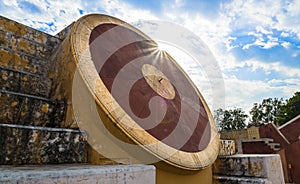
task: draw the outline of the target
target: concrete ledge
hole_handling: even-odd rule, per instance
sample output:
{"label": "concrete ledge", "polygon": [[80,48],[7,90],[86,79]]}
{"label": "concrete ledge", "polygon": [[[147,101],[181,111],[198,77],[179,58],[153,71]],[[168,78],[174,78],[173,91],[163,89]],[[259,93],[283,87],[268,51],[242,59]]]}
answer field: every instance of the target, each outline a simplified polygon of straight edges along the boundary
{"label": "concrete ledge", "polygon": [[281,161],[279,155],[275,154],[243,154],[239,155],[225,156],[220,156],[216,161],[213,166],[213,173],[216,175],[226,176],[243,177],[261,178],[265,178],[269,181],[275,184],[283,184],[284,180]]}
{"label": "concrete ledge", "polygon": [[55,165],[33,166],[22,166],[18,167],[8,166],[0,166],[0,183],[19,184],[24,184],[22,183],[31,184],[40,183],[47,184],[54,183],[58,184],[63,183],[90,183],[113,184],[139,184],[144,183],[151,184],[155,184],[155,167],[150,165],[84,165],[73,165]]}

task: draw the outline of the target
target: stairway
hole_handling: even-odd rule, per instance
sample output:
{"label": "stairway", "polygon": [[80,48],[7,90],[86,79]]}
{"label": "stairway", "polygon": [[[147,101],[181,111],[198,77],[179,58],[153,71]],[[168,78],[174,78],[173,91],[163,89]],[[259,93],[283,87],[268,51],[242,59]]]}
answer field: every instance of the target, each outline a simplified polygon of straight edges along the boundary
{"label": "stairway", "polygon": [[86,144],[84,133],[77,129],[72,129],[68,127],[64,127],[65,111],[65,100],[60,101],[51,99],[51,89],[53,81],[49,72],[50,68],[53,64],[49,58],[56,48],[62,41],[61,39],[36,30],[0,16],[0,142],[1,146],[0,153],[0,164],[16,165],[23,164],[85,163],[87,160],[87,142]]}
{"label": "stairway", "polygon": [[238,153],[251,154],[268,154],[275,153],[281,149],[281,144],[279,143],[274,142],[274,140],[270,138],[262,138],[258,139],[253,139],[237,140],[237,143]]}
{"label": "stairway", "polygon": [[266,141],[265,139],[265,144],[269,146],[271,150],[273,150],[275,152],[280,150],[280,143],[278,143],[274,142],[274,139],[267,139]]}

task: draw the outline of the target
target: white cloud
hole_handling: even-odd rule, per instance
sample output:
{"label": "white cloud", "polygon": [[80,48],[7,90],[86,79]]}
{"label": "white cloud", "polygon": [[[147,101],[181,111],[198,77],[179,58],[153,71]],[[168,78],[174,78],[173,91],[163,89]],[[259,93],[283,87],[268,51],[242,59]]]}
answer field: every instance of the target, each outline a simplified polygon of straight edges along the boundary
{"label": "white cloud", "polygon": [[229,35],[232,31],[230,25],[231,18],[223,15],[216,12],[217,16],[213,21],[208,19],[200,12],[191,12],[185,9],[182,9],[183,1],[179,1],[177,4],[176,1],[173,3],[163,4],[162,9],[162,14],[161,18],[177,23],[185,27],[193,32],[197,35],[214,51],[217,49],[220,49],[220,47],[228,46],[228,50],[232,49],[230,42],[235,38]]}
{"label": "white cloud", "polygon": [[[7,7],[3,8],[1,14],[22,23],[37,29],[41,29],[46,31],[51,34],[55,34],[74,21],[81,17],[79,10],[84,10],[85,13],[90,13],[94,12],[99,13],[105,13],[110,15],[115,16],[128,22],[132,22],[141,19],[157,19],[157,17],[148,10],[140,9],[133,6],[117,0],[91,1],[76,1],[68,0],[62,1],[56,0],[46,1],[34,0],[28,1],[32,4],[38,8],[40,12],[36,14],[32,13],[28,13],[30,9],[25,9],[20,6],[20,1],[12,1],[4,0],[3,2]],[[48,26],[53,23],[52,27]]]}
{"label": "white cloud", "polygon": [[[264,30],[260,30],[257,32],[250,32],[249,31],[248,35],[252,35],[256,37],[256,40],[252,43],[247,44],[242,47],[242,49],[248,49],[252,46],[260,46],[260,47],[265,49],[269,49],[275,46],[279,45],[277,37],[273,37],[269,34],[272,34],[272,32],[268,32]],[[262,34],[258,32],[263,32],[264,34],[268,34],[266,38],[267,38],[266,40],[264,39]]]}
{"label": "white cloud", "polygon": [[282,42],[281,45],[282,46],[287,49],[288,48],[292,45],[291,44],[290,42]]}
{"label": "white cloud", "polygon": [[[300,54],[300,50],[297,50],[292,53],[292,57],[294,57],[294,58],[299,56]],[[296,47],[300,49],[300,46]]]}
{"label": "white cloud", "polygon": [[273,38],[275,37],[268,36],[268,41],[267,42],[262,44],[261,46],[265,49],[268,49],[273,47],[279,45],[278,40],[278,38]]}
{"label": "white cloud", "polygon": [[248,1],[237,0],[230,3],[224,4],[224,9],[223,14],[232,18],[234,21],[232,25],[234,29],[238,29],[238,30],[249,27],[257,27],[261,32],[265,34],[269,34],[271,29],[276,29],[280,31],[285,31],[284,35],[290,32],[296,33],[300,39],[300,26],[299,22],[300,16],[300,3],[298,0],[286,1],[262,1],[258,0]]}
{"label": "white cloud", "polygon": [[[39,9],[40,13],[28,13],[30,7],[20,7],[19,1],[12,1],[14,2],[6,5],[8,6],[4,8],[1,13],[10,18],[27,25],[37,29],[42,29],[46,31],[51,34],[53,34],[70,24],[81,16],[78,10],[83,8],[79,1],[74,1],[70,0],[62,1],[55,0],[47,1],[31,0],[30,3],[34,6]],[[48,27],[51,23],[53,27]]]}
{"label": "white cloud", "polygon": [[266,28],[264,28],[261,26],[256,26],[256,32],[261,33],[268,35],[274,34],[272,33],[274,32],[266,30]]}
{"label": "white cloud", "polygon": [[260,39],[262,39],[262,34],[255,31],[254,33],[254,31],[250,31],[250,33],[249,31],[247,35],[251,35]]}
{"label": "white cloud", "polygon": [[18,5],[17,1],[15,0],[3,0],[3,3],[8,6],[13,6],[17,7]]}
{"label": "white cloud", "polygon": [[289,33],[285,32],[283,32],[279,35],[282,37],[288,37],[289,35]]}
{"label": "white cloud", "polygon": [[294,93],[300,89],[300,79],[296,78],[283,79],[281,80],[273,79],[268,81],[264,81],[254,80],[253,81],[247,80],[240,80],[233,76],[225,76],[224,80],[226,88],[226,107],[229,108],[242,107],[247,113],[252,107],[254,102],[260,103],[263,99],[271,97],[272,98],[277,97],[281,97],[285,99],[290,98]]}
{"label": "white cloud", "polygon": [[252,59],[244,62],[242,63],[246,66],[250,66],[252,69],[252,71],[256,71],[258,69],[262,69],[266,72],[277,72],[282,74],[286,76],[287,77],[300,77],[300,69],[298,68],[294,68],[286,66],[279,62],[267,63],[266,63]]}
{"label": "white cloud", "polygon": [[[158,19],[157,16],[152,13],[148,10],[135,7],[132,5],[119,0],[104,0],[102,1],[94,1],[95,4],[94,7],[101,7],[101,9],[104,9],[106,13],[112,16],[115,16],[125,21],[130,22],[135,22],[141,19],[146,20],[154,20]],[[89,3],[86,8],[88,9],[94,6]]]}
{"label": "white cloud", "polygon": [[[229,52],[234,48],[240,46],[238,45],[232,46],[232,41],[235,41],[235,30],[239,31],[236,35],[253,35],[256,39],[251,43],[243,45],[239,45],[244,49],[248,49],[252,46],[258,46],[265,49],[269,49],[279,45],[289,49],[290,43],[288,42],[282,42],[274,35],[273,29],[280,31],[283,31],[281,36],[289,36],[291,32],[297,33],[297,30],[292,27],[283,27],[277,17],[282,16],[288,19],[291,14],[285,13],[282,10],[288,6],[282,1],[241,1],[237,0],[229,3],[225,3],[221,5],[222,9],[219,15],[215,20],[211,21],[207,19],[201,14],[192,14],[186,11],[179,9],[173,9],[169,7],[165,7],[166,17],[170,18],[172,21],[176,21],[193,31],[207,44],[212,51],[220,65],[223,71],[232,70],[237,70],[237,68],[246,66],[251,67],[253,71],[257,71],[259,69],[263,69],[267,75],[273,72],[277,72],[287,77],[299,77],[299,69],[285,66],[284,64],[279,62],[265,63],[262,61],[250,60],[242,62],[237,60],[233,53]],[[294,55],[296,58],[297,54],[295,51]],[[296,2],[291,2],[292,6]],[[230,94],[231,90],[226,93]]]}
{"label": "white cloud", "polygon": [[299,22],[300,18],[300,1],[298,0],[293,0],[289,2],[289,1],[286,2],[286,6],[284,7],[286,11],[283,13],[278,15],[278,21],[279,19],[278,25],[275,26],[279,29],[285,29],[293,32],[297,34],[299,39],[300,37],[300,26]]}

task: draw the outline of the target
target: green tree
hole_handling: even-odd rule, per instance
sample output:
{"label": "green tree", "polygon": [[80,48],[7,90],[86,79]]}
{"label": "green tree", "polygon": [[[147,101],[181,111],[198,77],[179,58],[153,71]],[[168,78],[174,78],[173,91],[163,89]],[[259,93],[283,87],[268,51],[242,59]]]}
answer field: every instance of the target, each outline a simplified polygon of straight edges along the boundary
{"label": "green tree", "polygon": [[263,99],[262,103],[258,104],[259,103],[254,103],[253,107],[250,111],[251,117],[251,123],[249,124],[254,124],[258,125],[261,124],[274,123],[277,125],[278,125],[277,118],[278,114],[281,112],[284,105],[284,101],[282,98],[278,99],[279,98],[269,98],[267,99]]}
{"label": "green tree", "polygon": [[286,123],[292,119],[300,114],[300,92],[296,92],[290,99],[288,99],[286,103],[281,110],[278,115],[276,119],[278,126],[282,125]]}
{"label": "green tree", "polygon": [[226,130],[231,130],[244,129],[246,126],[246,120],[248,116],[245,113],[241,108],[237,108],[235,109],[225,110],[221,109],[217,109],[214,114],[215,120],[217,124],[219,131]]}

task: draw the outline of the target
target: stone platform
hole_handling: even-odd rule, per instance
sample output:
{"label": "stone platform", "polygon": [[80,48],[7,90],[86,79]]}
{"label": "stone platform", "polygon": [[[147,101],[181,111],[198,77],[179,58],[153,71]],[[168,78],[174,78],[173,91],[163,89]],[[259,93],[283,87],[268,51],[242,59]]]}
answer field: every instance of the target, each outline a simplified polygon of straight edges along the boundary
{"label": "stone platform", "polygon": [[21,166],[17,167],[9,166],[0,166],[0,183],[19,184],[34,184],[39,183],[48,184],[52,183],[61,184],[69,183],[76,184],[80,183],[85,184],[91,183],[112,184],[155,184],[155,167],[150,165],[107,165],[103,166],[97,165],[70,164],[68,165],[51,165],[43,166],[45,165],[33,166]]}
{"label": "stone platform", "polygon": [[246,184],[251,183],[271,184],[269,183],[276,184],[284,184],[284,179],[281,161],[279,155],[275,154],[236,154],[238,155],[224,156],[220,156],[213,165],[214,181],[215,184],[222,183],[229,183]]}

